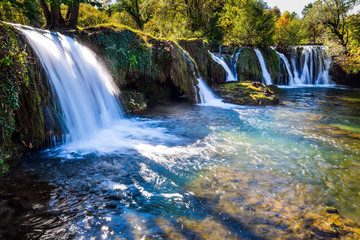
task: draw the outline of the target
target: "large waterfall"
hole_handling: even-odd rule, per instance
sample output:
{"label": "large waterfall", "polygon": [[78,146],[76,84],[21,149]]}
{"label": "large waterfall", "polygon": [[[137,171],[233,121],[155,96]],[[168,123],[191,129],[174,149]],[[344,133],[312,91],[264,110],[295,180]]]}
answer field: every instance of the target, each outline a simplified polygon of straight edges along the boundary
{"label": "large waterfall", "polygon": [[59,100],[67,129],[69,133],[66,137],[66,142],[72,142],[86,139],[101,129],[106,128],[111,126],[114,120],[122,118],[122,108],[117,99],[118,91],[111,76],[105,67],[92,51],[88,48],[80,44],[75,40],[55,32],[43,31],[26,27],[18,27],[26,37],[29,43],[36,53]]}
{"label": "large waterfall", "polygon": [[280,61],[285,64],[286,74],[288,75],[288,79],[285,79],[286,85],[293,86],[311,85],[318,86],[327,86],[331,84],[329,73],[329,69],[331,62],[331,57],[328,57],[326,54],[325,48],[320,46],[302,46],[300,47],[296,47],[292,49],[291,64],[288,59],[284,54],[277,52]]}

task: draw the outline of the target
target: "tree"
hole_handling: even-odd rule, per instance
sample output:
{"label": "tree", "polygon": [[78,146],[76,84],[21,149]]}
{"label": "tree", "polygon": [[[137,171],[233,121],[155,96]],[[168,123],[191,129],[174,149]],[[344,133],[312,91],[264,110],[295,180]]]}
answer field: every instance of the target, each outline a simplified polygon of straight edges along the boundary
{"label": "tree", "polygon": [[24,24],[28,24],[37,25],[40,21],[41,23],[41,14],[38,3],[36,0],[29,0],[25,1],[21,0],[1,0],[0,3],[0,20],[10,22],[12,22]]}
{"label": "tree", "polygon": [[304,17],[302,21],[303,23],[303,28],[307,39],[309,43],[314,44],[318,42],[323,33],[324,33],[325,29],[318,16],[314,13],[312,9],[315,6],[311,3],[307,5],[303,9],[302,13]]}
{"label": "tree", "polygon": [[79,14],[78,21],[78,26],[83,28],[111,22],[110,18],[108,16],[105,11],[94,7],[89,4],[80,4]]}
{"label": "tree", "polygon": [[[58,28],[76,28],[79,15],[79,11],[80,3],[86,3],[90,4],[94,6],[102,6],[100,0],[39,0],[40,5],[42,9],[46,22],[44,27],[49,29]],[[67,6],[67,12],[64,18],[61,12],[61,5]]]}
{"label": "tree", "polygon": [[144,26],[144,24],[148,22],[153,16],[155,9],[156,2],[152,0],[117,0],[117,4],[116,4],[110,8],[111,13],[112,12],[126,12],[132,17],[136,24],[139,29],[143,30]]}
{"label": "tree", "polygon": [[350,12],[358,2],[357,0],[317,0],[313,5],[313,7],[308,9],[306,16],[309,16],[310,18],[317,19],[318,23],[322,24],[334,37],[336,37],[340,44],[344,49],[344,50],[347,55],[349,51],[348,47],[349,37],[349,27],[348,23],[347,18]]}
{"label": "tree", "polygon": [[273,13],[270,11],[262,1],[254,0],[244,0],[242,1],[228,1],[224,8],[225,12],[221,19],[221,23],[225,30],[226,31],[225,42],[229,44],[252,45],[260,47],[272,45],[273,41],[273,37],[275,29],[275,22]]}
{"label": "tree", "polygon": [[301,28],[301,23],[296,14],[291,14],[287,11],[286,10],[276,22],[276,24],[275,37],[274,35],[276,45],[277,45],[281,47],[286,47],[299,44],[300,40],[302,39]]}

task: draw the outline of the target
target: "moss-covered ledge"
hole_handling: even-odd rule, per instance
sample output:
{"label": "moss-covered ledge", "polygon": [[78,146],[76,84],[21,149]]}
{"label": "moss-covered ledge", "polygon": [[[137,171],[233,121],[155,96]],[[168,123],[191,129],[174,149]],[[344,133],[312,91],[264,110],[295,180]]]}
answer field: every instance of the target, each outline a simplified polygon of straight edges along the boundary
{"label": "moss-covered ledge", "polygon": [[[125,105],[130,110],[138,110],[146,105],[135,103],[137,99],[150,104],[159,100],[174,99],[184,95],[192,102],[196,102],[196,92],[194,87],[197,83],[196,74],[194,74],[194,62],[189,62],[184,53],[184,50],[175,42],[150,36],[140,32],[121,25],[107,25],[87,28],[75,34],[76,38],[92,48],[98,54],[102,57],[114,76],[115,81],[121,90]],[[146,98],[142,100],[134,96],[139,94]]]}
{"label": "moss-covered ledge", "polygon": [[240,105],[265,106],[268,105],[278,105],[280,102],[273,91],[268,87],[258,82],[253,82],[247,81],[249,82],[231,83],[219,85],[213,90],[226,102],[232,103]]}

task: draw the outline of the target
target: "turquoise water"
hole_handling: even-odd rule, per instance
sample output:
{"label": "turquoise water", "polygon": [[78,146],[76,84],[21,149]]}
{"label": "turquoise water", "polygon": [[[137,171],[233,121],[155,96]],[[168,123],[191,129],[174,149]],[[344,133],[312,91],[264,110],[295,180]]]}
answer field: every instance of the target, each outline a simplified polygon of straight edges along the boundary
{"label": "turquoise water", "polygon": [[[21,167],[31,170],[54,187],[49,205],[49,213],[58,216],[58,224],[46,224],[47,218],[43,216],[41,228],[37,229],[37,223],[27,223],[33,227],[29,234],[41,232],[42,237],[50,237],[55,235],[59,238],[94,239],[183,239],[206,238],[211,231],[210,239],[229,238],[265,238],[272,239],[272,235],[295,234],[294,227],[289,223],[283,224],[294,216],[300,216],[305,211],[315,212],[321,207],[333,206],[343,217],[360,222],[360,91],[330,88],[296,88],[286,89],[278,94],[283,104],[273,107],[254,107],[242,106],[225,109],[221,108],[190,105],[186,103],[155,107],[153,111],[135,116],[136,128],[126,123],[127,130],[117,141],[122,142],[117,149],[114,138],[101,140],[91,154],[91,148],[84,151],[84,146],[77,148],[73,146],[54,149],[31,155]],[[249,212],[258,212],[257,207],[271,206],[258,220],[250,217]],[[281,217],[282,224],[268,222]],[[266,225],[261,232],[254,224],[254,220],[259,226]],[[281,204],[282,210],[276,213],[275,206]],[[267,213],[270,220],[264,220]],[[244,178],[250,180],[243,183]]]}

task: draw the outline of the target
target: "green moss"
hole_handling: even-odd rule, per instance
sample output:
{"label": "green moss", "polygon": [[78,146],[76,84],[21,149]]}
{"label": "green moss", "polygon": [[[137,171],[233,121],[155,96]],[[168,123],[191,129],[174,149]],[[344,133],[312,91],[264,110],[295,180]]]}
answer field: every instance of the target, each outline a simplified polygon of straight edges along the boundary
{"label": "green moss", "polygon": [[13,27],[0,22],[0,63],[0,103],[1,101],[0,109],[0,145],[8,140],[11,136],[14,130],[14,111],[20,106],[18,101],[20,92],[20,88],[22,84],[28,84],[29,79],[27,73],[26,64],[25,66],[26,56],[25,49],[20,49],[17,40]]}
{"label": "green moss", "polygon": [[15,129],[15,112],[19,107],[19,97],[22,85],[28,85],[29,80],[26,65],[26,57],[25,48],[20,48],[17,39],[14,28],[4,23],[0,22],[0,104],[0,169],[0,173],[7,171],[8,167],[4,157],[6,155],[3,153],[9,151],[7,146],[11,141],[11,137]]}
{"label": "green moss", "polygon": [[266,48],[261,50],[263,54],[266,64],[268,70],[272,78],[274,82],[274,80],[279,78],[280,68],[279,58],[276,53],[272,48]]}
{"label": "green moss", "polygon": [[165,97],[176,97],[185,94],[189,100],[195,101],[194,84],[193,71],[197,72],[196,64],[190,64],[184,56],[184,51],[176,42],[155,38],[138,31],[120,25],[116,26],[112,25],[104,25],[85,29],[80,34],[81,39],[91,45],[95,45],[93,49],[99,49],[100,53],[106,60],[107,64],[112,72],[119,87],[124,90],[135,90],[142,93],[149,100],[153,100]]}
{"label": "green moss", "polygon": [[245,48],[241,50],[237,66],[238,79],[241,81],[251,80],[254,81],[262,81],[262,73],[260,64],[256,55],[256,54],[253,49],[247,48]]}
{"label": "green moss", "polygon": [[350,132],[360,133],[360,128],[351,126],[336,124],[330,124],[330,126],[343,130]]}
{"label": "green moss", "polygon": [[0,174],[2,174],[7,173],[9,169],[9,166],[3,159],[1,155],[0,160]]}
{"label": "green moss", "polygon": [[151,59],[152,53],[150,47],[147,43],[142,33],[133,30],[124,26],[120,26],[116,27],[112,25],[108,26],[101,26],[93,28],[84,29],[83,32],[90,32],[82,39],[86,41],[90,40],[91,44],[95,44],[107,61],[107,65],[111,68],[112,72],[117,75],[117,83],[120,85],[126,85],[126,76],[132,74],[151,74]]}
{"label": "green moss", "polygon": [[272,91],[263,84],[256,82],[246,82],[244,83],[231,83],[222,85],[217,88],[216,91],[225,101],[241,105],[274,105],[279,104],[279,100]]}

